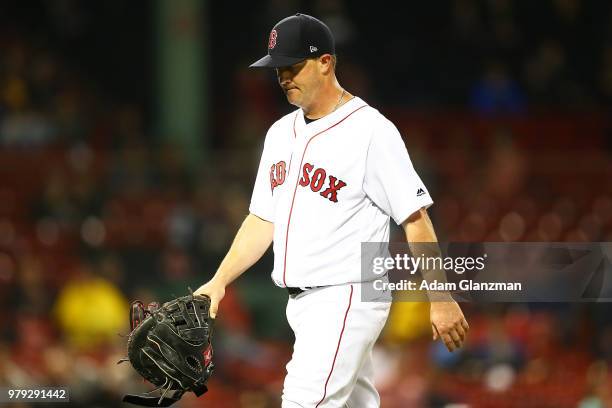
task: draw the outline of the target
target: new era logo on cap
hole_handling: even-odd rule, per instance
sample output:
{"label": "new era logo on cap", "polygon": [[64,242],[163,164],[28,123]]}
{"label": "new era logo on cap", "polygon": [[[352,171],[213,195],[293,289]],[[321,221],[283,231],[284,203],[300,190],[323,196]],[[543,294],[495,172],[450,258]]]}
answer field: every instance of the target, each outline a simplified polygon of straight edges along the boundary
{"label": "new era logo on cap", "polygon": [[312,53],[318,51],[318,48],[314,46],[310,46],[310,52]]}
{"label": "new era logo on cap", "polygon": [[418,197],[426,194],[424,190],[421,188],[420,187],[417,191],[416,196]]}

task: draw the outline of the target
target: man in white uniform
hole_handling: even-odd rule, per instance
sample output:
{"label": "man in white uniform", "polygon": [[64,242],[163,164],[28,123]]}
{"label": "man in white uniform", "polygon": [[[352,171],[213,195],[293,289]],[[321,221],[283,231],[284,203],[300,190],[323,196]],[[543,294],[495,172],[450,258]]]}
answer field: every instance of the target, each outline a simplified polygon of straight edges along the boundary
{"label": "man in white uniform", "polygon": [[[248,214],[231,247],[212,280],[200,287],[195,293],[211,296],[211,312],[215,315],[226,286],[256,262],[273,242],[275,260],[272,278],[276,285],[288,290],[287,318],[296,338],[292,358],[288,364],[282,399],[282,407],[352,407],[367,408],[380,406],[380,399],[372,383],[373,371],[371,350],[387,319],[390,303],[386,301],[364,301],[361,296],[361,242],[388,242],[390,217],[403,227],[410,242],[436,242],[436,236],[425,209],[432,204],[429,193],[414,169],[399,132],[391,122],[361,99],[342,89],[335,75],[335,47],[332,33],[325,24],[311,16],[297,14],[279,21],[271,31],[268,42],[268,54],[250,66],[275,68],[279,83],[290,103],[300,108],[283,117],[271,126],[267,134]],[[462,346],[468,326],[458,305],[450,297],[431,303],[431,320],[435,340],[439,335],[451,351]]]}

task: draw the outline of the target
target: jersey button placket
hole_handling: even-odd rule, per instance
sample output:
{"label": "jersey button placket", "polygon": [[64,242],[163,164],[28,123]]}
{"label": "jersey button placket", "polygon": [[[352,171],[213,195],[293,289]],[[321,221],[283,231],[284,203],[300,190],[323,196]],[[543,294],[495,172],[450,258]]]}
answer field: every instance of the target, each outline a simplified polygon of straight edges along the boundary
{"label": "jersey button placket", "polygon": [[283,273],[283,285],[287,286],[286,278],[287,270],[289,238],[292,214],[296,198],[301,171],[300,170],[301,164],[307,145],[308,138],[303,138],[304,129],[300,132],[294,129],[295,135],[294,143],[292,144],[291,165],[287,177],[287,179],[292,181],[293,184],[289,184],[289,186],[293,186],[293,191],[288,190],[289,206],[287,217],[287,221],[285,227],[285,241],[284,250]]}

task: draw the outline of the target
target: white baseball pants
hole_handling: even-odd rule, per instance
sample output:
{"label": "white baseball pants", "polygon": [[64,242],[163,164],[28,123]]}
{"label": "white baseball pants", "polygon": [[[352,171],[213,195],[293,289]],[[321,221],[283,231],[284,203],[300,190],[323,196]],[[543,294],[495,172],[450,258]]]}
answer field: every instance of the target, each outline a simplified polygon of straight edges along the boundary
{"label": "white baseball pants", "polygon": [[289,299],[286,311],[288,321],[295,335],[295,341],[292,358],[288,363],[282,398],[282,408],[380,408],[380,399],[373,383],[372,349],[386,321],[390,306],[390,302],[361,302],[360,284],[347,284],[313,289]]}

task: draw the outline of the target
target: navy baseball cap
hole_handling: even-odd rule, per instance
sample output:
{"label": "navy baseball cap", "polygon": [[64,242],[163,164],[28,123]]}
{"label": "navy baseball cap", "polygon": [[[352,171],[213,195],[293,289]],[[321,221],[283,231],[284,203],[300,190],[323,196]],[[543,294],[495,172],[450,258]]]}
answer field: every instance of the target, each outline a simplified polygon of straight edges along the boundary
{"label": "navy baseball cap", "polygon": [[278,22],[273,28],[270,33],[268,43],[268,54],[262,58],[250,65],[250,67],[264,67],[275,68],[293,65],[308,58],[317,57],[324,54],[335,54],[335,42],[331,31],[328,26],[321,21],[309,15],[297,13]]}

